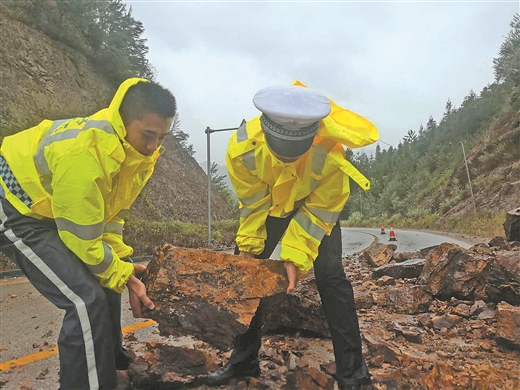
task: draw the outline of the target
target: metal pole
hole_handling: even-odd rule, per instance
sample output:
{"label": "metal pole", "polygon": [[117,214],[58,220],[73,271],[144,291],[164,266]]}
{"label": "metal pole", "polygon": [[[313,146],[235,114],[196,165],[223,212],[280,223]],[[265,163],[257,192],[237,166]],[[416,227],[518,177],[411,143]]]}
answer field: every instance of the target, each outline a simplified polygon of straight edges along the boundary
{"label": "metal pole", "polygon": [[207,135],[207,165],[208,187],[208,197],[207,195],[208,201],[208,247],[211,247],[211,220],[211,168],[210,145],[210,137],[211,131],[208,126],[205,131]]}
{"label": "metal pole", "polygon": [[208,126],[205,131],[207,135],[207,165],[208,187],[208,246],[211,247],[211,243],[212,237],[211,232],[212,228],[211,217],[211,167],[210,144],[210,137],[211,133],[215,132],[232,131],[239,129],[236,128],[212,129]]}
{"label": "metal pole", "polygon": [[475,216],[477,216],[476,204],[472,189],[472,185],[471,181],[470,174],[469,170],[465,153],[464,145],[462,141],[461,142],[463,153],[466,168],[469,184],[471,197],[472,197],[473,204],[474,208]]}

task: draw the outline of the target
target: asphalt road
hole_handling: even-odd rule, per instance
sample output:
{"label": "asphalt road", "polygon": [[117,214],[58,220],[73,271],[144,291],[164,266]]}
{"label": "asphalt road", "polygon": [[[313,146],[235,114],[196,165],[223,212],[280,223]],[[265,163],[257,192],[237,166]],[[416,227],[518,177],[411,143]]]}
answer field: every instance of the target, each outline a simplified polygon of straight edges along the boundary
{"label": "asphalt road", "polygon": [[[24,277],[0,280],[0,387],[4,390],[18,390],[22,388],[38,390],[54,390],[58,389],[59,365],[56,345],[64,312],[55,307],[39,294]],[[136,348],[138,353],[143,341],[159,340],[157,325],[151,325],[151,321],[133,318],[129,307],[127,293],[123,293],[123,320],[124,331],[135,334],[136,341],[127,338],[126,343]],[[395,230],[397,241],[395,242],[398,251],[412,251],[446,242],[452,242],[468,248],[469,244],[446,237],[427,233]],[[389,234],[380,235],[380,229],[350,228],[342,228],[344,255],[356,253],[366,248],[376,241],[388,243]],[[190,338],[170,338],[169,343],[182,345],[190,342]],[[276,251],[272,258],[277,258]]]}

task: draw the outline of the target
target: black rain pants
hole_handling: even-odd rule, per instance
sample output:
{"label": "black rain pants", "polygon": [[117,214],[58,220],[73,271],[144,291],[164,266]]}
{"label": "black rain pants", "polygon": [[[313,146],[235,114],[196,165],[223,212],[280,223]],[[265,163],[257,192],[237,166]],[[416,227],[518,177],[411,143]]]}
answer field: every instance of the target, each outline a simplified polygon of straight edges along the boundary
{"label": "black rain pants", "polygon": [[99,282],[78,257],[68,249],[60,238],[54,220],[40,220],[21,215],[8,201],[0,196],[0,250],[17,263],[20,268],[37,290],[58,308],[65,310],[63,322],[58,341],[60,368],[60,390],[67,390],[114,390],[117,386],[117,376],[115,358],[122,348],[121,317],[121,294],[102,287]]}
{"label": "black rain pants", "polygon": [[[350,281],[346,276],[342,264],[342,247],[341,230],[338,222],[332,230],[330,236],[325,236],[320,244],[318,256],[314,263],[314,270],[316,283],[331,333],[336,365],[336,376],[343,378],[360,378],[369,376],[368,369],[362,355],[362,345],[352,286]],[[261,328],[263,324],[263,315],[259,309],[253,318],[247,332],[235,338],[235,347],[230,358],[231,364],[253,360],[257,358],[261,344]],[[266,221],[267,235],[264,251],[255,258],[266,259],[270,257],[287,228],[292,216],[283,218],[268,217]],[[239,249],[235,248],[236,255]]]}

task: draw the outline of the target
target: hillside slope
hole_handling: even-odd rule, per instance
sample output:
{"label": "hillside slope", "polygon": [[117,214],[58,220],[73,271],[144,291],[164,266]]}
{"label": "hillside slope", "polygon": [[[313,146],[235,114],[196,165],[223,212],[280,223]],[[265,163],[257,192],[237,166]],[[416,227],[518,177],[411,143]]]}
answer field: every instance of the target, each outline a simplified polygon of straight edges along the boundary
{"label": "hillside slope", "polygon": [[[44,119],[54,119],[85,116],[108,105],[118,85],[112,85],[97,69],[93,68],[82,54],[9,17],[7,13],[0,9],[0,30],[2,37],[0,48],[0,141],[6,136],[34,125]],[[157,164],[155,173],[132,209],[132,215],[143,220],[160,220],[164,221],[177,220],[184,222],[205,222],[207,217],[207,177],[194,158],[187,154],[172,136],[165,143],[166,151]],[[215,220],[229,219],[234,217],[234,211],[217,192],[213,192],[213,216]]]}
{"label": "hillside slope", "polygon": [[[510,210],[520,205],[520,110],[517,113],[502,115],[467,153],[468,166],[477,210],[492,212],[501,212]],[[449,193],[449,187],[457,183],[467,183],[468,179],[465,165],[463,161],[455,170],[445,191]],[[455,205],[445,216],[469,212],[473,210],[473,203],[470,195]]]}

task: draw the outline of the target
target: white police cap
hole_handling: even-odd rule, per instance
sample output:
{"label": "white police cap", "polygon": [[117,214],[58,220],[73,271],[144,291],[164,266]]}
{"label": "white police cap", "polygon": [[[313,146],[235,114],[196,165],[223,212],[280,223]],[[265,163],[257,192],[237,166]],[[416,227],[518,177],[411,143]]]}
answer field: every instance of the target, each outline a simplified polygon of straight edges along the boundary
{"label": "white police cap", "polygon": [[331,105],[327,97],[318,91],[298,86],[276,86],[263,89],[256,93],[253,99],[254,106],[262,112],[261,122],[266,141],[271,150],[282,156],[289,157],[295,157],[303,155],[312,145],[315,136],[319,129],[319,121],[328,115],[331,110]]}
{"label": "white police cap", "polygon": [[256,93],[253,99],[253,102],[256,108],[269,117],[273,121],[287,130],[295,132],[294,136],[298,139],[298,129],[308,126],[317,122],[327,116],[331,110],[331,106],[328,98],[323,94],[315,90],[298,86],[275,86],[262,89]]}

